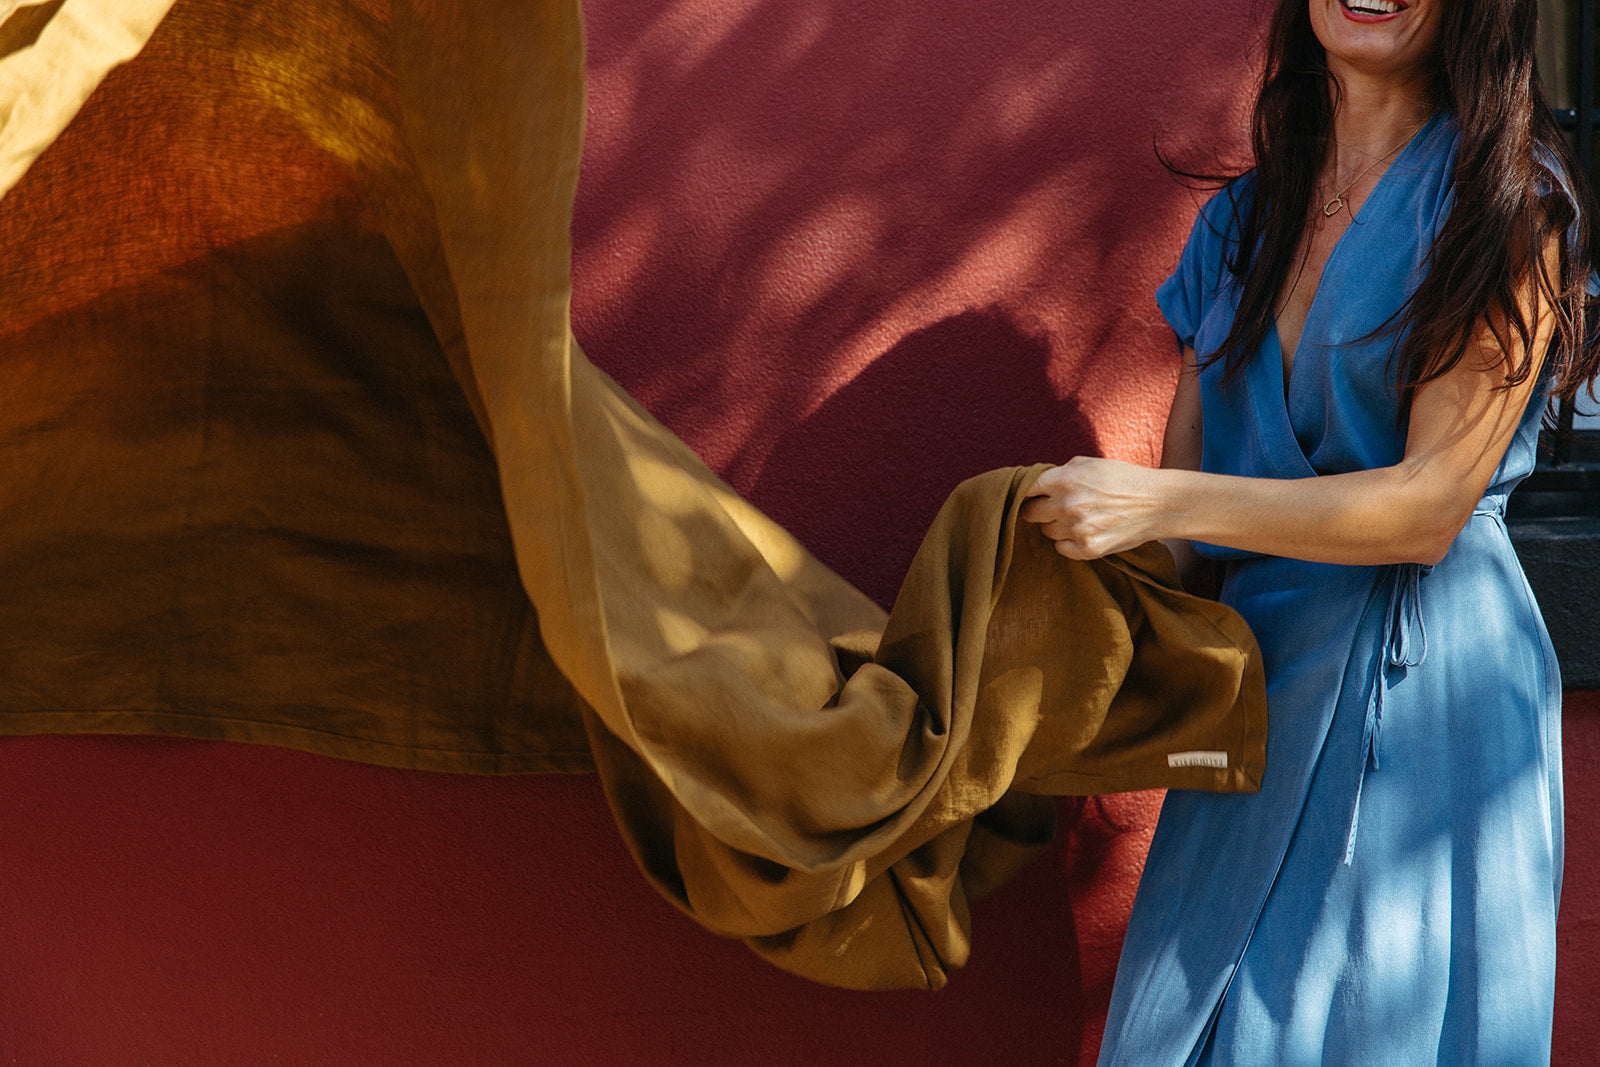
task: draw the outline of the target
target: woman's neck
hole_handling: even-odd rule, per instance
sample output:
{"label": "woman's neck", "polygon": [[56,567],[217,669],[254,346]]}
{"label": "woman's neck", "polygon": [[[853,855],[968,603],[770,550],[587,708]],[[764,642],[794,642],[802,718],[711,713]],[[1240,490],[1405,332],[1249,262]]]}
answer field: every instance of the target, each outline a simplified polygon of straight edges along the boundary
{"label": "woman's neck", "polygon": [[1333,75],[1337,81],[1331,165],[1341,170],[1378,158],[1400,146],[1425,123],[1435,110],[1427,91],[1427,79],[1423,76],[1401,80],[1390,77],[1376,78],[1358,72],[1335,70]]}

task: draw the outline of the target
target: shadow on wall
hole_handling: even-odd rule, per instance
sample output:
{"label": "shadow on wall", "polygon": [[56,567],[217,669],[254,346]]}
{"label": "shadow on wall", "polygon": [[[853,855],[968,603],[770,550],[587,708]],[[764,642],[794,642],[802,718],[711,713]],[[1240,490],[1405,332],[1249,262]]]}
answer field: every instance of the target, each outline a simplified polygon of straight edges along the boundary
{"label": "shadow on wall", "polygon": [[[1161,169],[1152,145],[1199,166],[1215,163],[1218,137],[1241,131],[1250,75],[1242,51],[1256,36],[1247,2],[1202,8],[1172,0],[1126,9],[999,0],[891,0],[866,6],[842,0],[588,0],[591,89],[588,138],[575,218],[575,327],[588,353],[739,488],[880,600],[894,589],[937,499],[974,470],[1096,451],[1152,463],[1176,371],[1174,347],[1150,295],[1175,262],[1198,199]],[[863,542],[901,546],[863,559]]]}
{"label": "shadow on wall", "polygon": [[[780,437],[770,453],[754,494],[772,516],[791,530],[802,531],[809,546],[880,603],[890,604],[926,529],[951,489],[959,480],[997,467],[1063,459],[1060,446],[1046,452],[1042,440],[1062,441],[1072,454],[1096,452],[1095,432],[1072,397],[1057,398],[1049,386],[1049,338],[1027,332],[1002,309],[960,313],[907,335]],[[811,502],[844,495],[856,521],[819,526],[810,520]]]}

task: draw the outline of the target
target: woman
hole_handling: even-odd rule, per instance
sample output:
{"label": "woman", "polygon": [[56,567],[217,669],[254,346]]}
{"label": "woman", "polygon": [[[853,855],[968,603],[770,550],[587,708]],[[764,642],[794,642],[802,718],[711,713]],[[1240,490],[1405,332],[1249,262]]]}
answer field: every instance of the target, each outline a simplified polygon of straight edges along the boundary
{"label": "woman", "polygon": [[1086,458],[1045,473],[1025,511],[1068,557],[1093,558],[1155,538],[1182,539],[1222,565],[1221,598],[1244,614],[1263,645],[1271,720],[1266,778],[1257,796],[1168,794],[1122,952],[1101,1063],[1522,1063],[1548,1060],[1562,851],[1559,680],[1547,636],[1505,532],[1504,499],[1533,465],[1539,421],[1551,389],[1570,392],[1595,372],[1595,352],[1585,345],[1586,284],[1596,256],[1579,204],[1581,185],[1534,75],[1535,0],[1280,0],[1269,31],[1267,67],[1253,122],[1256,166],[1205,206],[1176,273],[1156,295],[1185,350],[1160,471]]}

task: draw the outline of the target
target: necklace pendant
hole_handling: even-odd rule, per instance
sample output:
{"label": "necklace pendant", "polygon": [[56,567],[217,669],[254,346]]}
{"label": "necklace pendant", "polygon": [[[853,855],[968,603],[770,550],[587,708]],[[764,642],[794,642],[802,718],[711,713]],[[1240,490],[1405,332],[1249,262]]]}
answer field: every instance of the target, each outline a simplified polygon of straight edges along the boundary
{"label": "necklace pendant", "polygon": [[1346,204],[1342,194],[1338,194],[1323,204],[1322,211],[1325,217],[1331,217],[1337,214]]}

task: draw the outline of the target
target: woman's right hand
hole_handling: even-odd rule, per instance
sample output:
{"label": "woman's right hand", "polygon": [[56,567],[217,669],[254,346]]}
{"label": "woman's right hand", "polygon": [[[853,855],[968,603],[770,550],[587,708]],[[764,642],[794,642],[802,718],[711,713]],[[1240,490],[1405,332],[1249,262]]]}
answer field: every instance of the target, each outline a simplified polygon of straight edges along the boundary
{"label": "woman's right hand", "polygon": [[1079,456],[1061,466],[1050,468],[1039,476],[1020,512],[1021,518],[1037,524],[1061,554],[1073,559],[1094,559],[1132,548],[1163,535],[1158,527],[1161,512],[1156,484],[1158,472],[1121,461]]}

